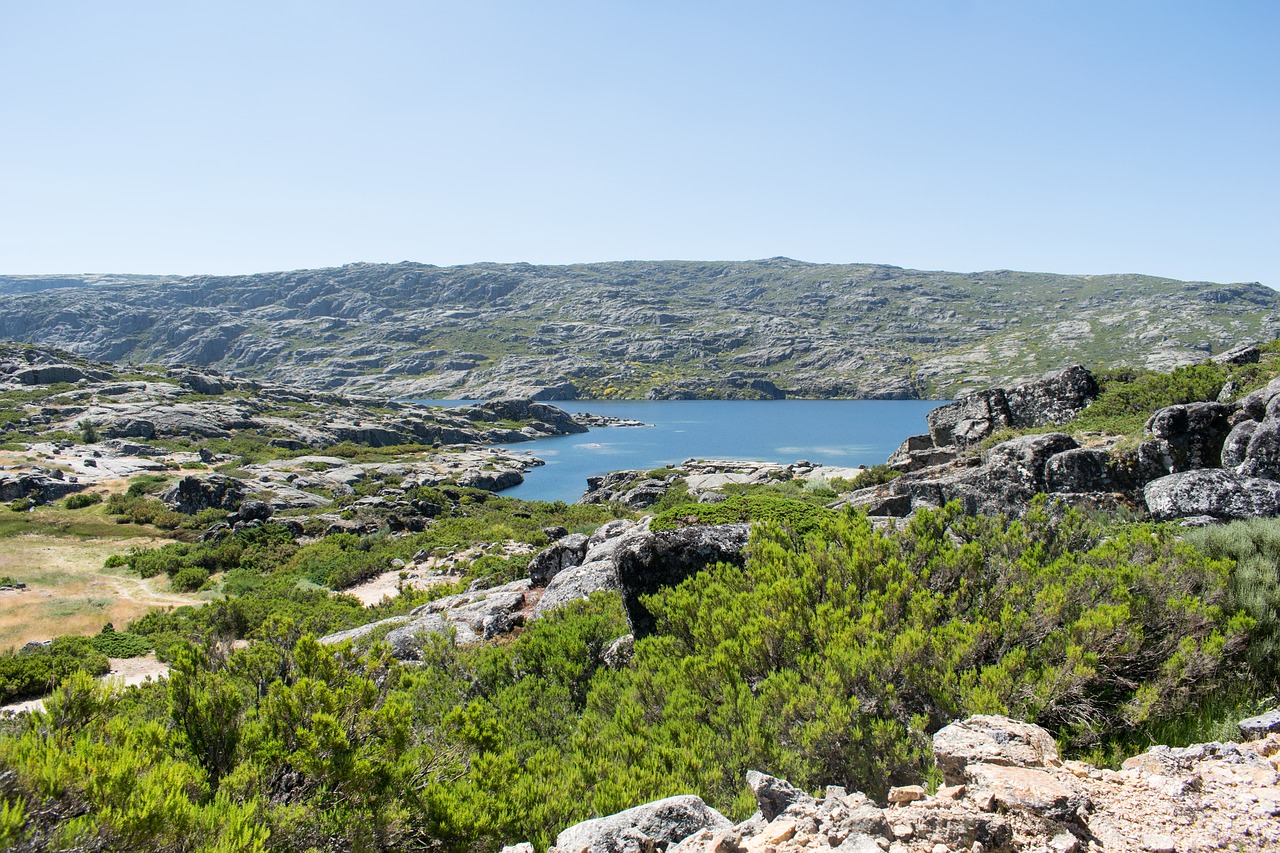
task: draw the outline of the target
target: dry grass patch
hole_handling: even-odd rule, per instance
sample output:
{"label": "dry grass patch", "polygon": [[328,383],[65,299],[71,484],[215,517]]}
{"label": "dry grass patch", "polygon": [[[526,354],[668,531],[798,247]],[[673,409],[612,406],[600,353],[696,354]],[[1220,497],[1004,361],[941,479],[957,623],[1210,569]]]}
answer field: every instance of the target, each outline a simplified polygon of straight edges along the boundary
{"label": "dry grass patch", "polygon": [[159,545],[165,541],[151,536],[123,536],[119,526],[110,524],[114,537],[85,535],[81,528],[72,533],[51,524],[45,532],[16,531],[8,524],[8,534],[0,533],[0,576],[8,575],[27,584],[27,590],[0,592],[0,649],[19,646],[33,640],[46,640],[58,635],[97,633],[107,621],[121,627],[154,608],[204,603],[200,596],[172,593],[164,576],[144,580],[130,575],[127,566],[104,568],[106,557],[124,554],[130,547]]}

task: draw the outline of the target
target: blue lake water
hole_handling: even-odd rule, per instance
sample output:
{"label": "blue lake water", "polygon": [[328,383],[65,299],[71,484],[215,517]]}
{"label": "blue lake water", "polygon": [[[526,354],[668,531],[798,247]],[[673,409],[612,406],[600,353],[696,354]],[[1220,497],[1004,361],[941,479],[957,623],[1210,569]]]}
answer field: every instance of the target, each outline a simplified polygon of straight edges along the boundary
{"label": "blue lake water", "polygon": [[650,469],[690,458],[756,460],[788,463],[802,459],[835,467],[882,464],[907,436],[927,432],[925,415],[945,401],[785,400],[777,401],[572,401],[553,404],[573,413],[585,412],[644,421],[649,427],[592,428],[588,433],[506,445],[509,449],[528,451],[547,463],[528,472],[524,483],[501,494],[522,499],[574,502],[584,494],[587,477],[624,469]]}

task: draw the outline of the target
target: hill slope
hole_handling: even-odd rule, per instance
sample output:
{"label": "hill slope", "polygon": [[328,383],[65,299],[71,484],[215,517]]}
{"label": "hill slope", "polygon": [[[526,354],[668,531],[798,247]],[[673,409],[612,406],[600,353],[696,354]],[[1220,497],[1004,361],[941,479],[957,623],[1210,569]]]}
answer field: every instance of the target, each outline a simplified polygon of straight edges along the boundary
{"label": "hill slope", "polygon": [[622,262],[561,266],[481,264],[445,268],[407,262],[226,277],[84,276],[0,277],[0,338],[52,344],[98,359],[196,364],[321,387],[410,395],[471,396],[519,386],[544,388],[540,396],[767,396],[946,397],[975,386],[1016,382],[1068,362],[1165,368],[1198,360],[1240,341],[1280,336],[1280,294],[1262,285],[1187,282],[1137,275],[1073,276],[1005,271],[974,273],[925,272],[878,265],[825,265],[777,258],[746,262]]}

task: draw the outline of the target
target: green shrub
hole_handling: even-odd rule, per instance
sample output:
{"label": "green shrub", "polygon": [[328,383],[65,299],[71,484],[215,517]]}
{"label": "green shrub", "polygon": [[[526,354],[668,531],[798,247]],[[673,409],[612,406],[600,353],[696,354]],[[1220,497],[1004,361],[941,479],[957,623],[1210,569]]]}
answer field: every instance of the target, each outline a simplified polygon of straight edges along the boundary
{"label": "green shrub", "polygon": [[800,534],[812,531],[825,519],[834,518],[837,513],[818,504],[787,498],[765,492],[733,495],[723,502],[710,504],[684,503],[663,511],[654,516],[649,528],[655,531],[668,530],[690,524],[720,524],[742,522],[774,522]]}
{"label": "green shrub", "polygon": [[116,632],[112,624],[108,622],[99,634],[91,638],[92,645],[98,651],[110,658],[131,658],[146,655],[153,647],[148,639],[139,635],[126,632]]}
{"label": "green shrub", "polygon": [[1216,400],[1227,379],[1227,370],[1219,364],[1209,363],[1177,368],[1170,373],[1130,370],[1102,372],[1098,375],[1100,390],[1098,397],[1073,421],[1065,427],[1070,431],[1098,431],[1124,435],[1140,432],[1147,420],[1157,410],[1171,405]]}
{"label": "green shrub", "polygon": [[7,507],[14,512],[25,512],[32,508],[34,504],[30,498],[24,497],[12,500]]}
{"label": "green shrub", "polygon": [[70,495],[65,499],[64,504],[66,509],[71,510],[83,508],[101,503],[104,501],[103,495],[95,492],[84,492]]}
{"label": "green shrub", "polygon": [[208,570],[198,567],[192,566],[181,569],[172,576],[171,583],[172,589],[181,592],[193,592],[198,591],[210,577]]}
{"label": "green shrub", "polygon": [[81,670],[95,676],[107,673],[110,667],[106,657],[94,647],[90,637],[63,636],[55,638],[49,646],[28,646],[15,652],[0,653],[0,704],[38,697],[50,691],[63,679],[72,673]]}

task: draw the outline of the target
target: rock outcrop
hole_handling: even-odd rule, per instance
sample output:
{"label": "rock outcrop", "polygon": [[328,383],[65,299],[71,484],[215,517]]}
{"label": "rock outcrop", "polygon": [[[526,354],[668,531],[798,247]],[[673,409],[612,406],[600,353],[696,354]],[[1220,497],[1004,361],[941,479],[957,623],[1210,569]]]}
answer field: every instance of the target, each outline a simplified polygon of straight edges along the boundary
{"label": "rock outcrop", "polygon": [[[549,853],[658,850],[665,842],[668,853],[810,853],[816,849],[848,853],[982,853],[1119,851],[1177,853],[1226,849],[1260,852],[1280,848],[1280,734],[1242,744],[1206,744],[1180,749],[1159,746],[1126,761],[1121,771],[1101,770],[1081,762],[1061,760],[1052,737],[1037,726],[997,716],[980,716],[947,726],[934,735],[934,756],[945,782],[931,795],[920,784],[892,788],[883,807],[864,795],[832,786],[818,799],[780,779],[752,771],[746,775],[760,811],[737,825],[710,823],[676,839],[685,826],[658,839],[647,831],[646,817],[669,799],[582,824],[562,832]],[[608,827],[608,840],[589,846],[604,834],[578,831],[592,826]]]}

